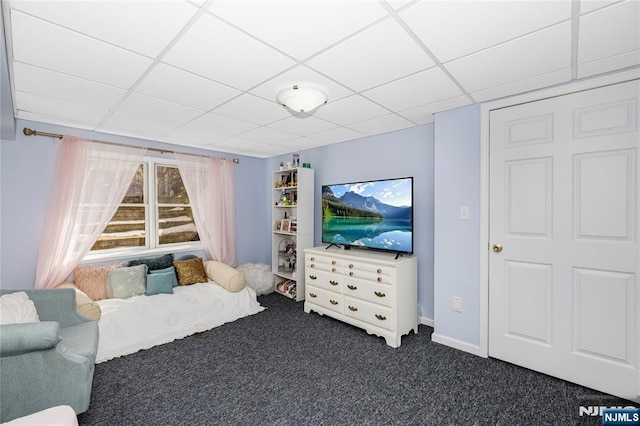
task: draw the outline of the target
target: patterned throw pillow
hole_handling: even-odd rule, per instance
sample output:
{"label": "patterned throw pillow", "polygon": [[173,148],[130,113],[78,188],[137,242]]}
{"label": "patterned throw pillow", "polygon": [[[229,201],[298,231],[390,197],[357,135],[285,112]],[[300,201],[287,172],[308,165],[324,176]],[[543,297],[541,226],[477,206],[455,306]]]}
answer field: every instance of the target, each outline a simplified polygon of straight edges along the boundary
{"label": "patterned throw pillow", "polygon": [[172,262],[175,268],[178,280],[180,286],[190,285],[195,283],[208,282],[201,256],[193,259]]}
{"label": "patterned throw pillow", "polygon": [[75,268],[73,272],[75,285],[90,298],[95,301],[109,298],[107,287],[107,281],[110,271],[117,268],[121,268],[122,264],[118,263],[109,265],[79,267]]}
{"label": "patterned throw pillow", "polygon": [[108,282],[107,286],[109,297],[114,298],[125,299],[137,295],[144,295],[146,290],[146,285],[147,265],[137,265],[135,266],[127,267],[111,270],[108,277]]}
{"label": "patterned throw pillow", "polygon": [[172,263],[174,259],[174,255],[170,253],[165,255],[153,258],[147,258],[135,259],[128,262],[128,266],[134,266],[142,264],[146,264],[149,270],[153,270],[164,269],[172,266]]}

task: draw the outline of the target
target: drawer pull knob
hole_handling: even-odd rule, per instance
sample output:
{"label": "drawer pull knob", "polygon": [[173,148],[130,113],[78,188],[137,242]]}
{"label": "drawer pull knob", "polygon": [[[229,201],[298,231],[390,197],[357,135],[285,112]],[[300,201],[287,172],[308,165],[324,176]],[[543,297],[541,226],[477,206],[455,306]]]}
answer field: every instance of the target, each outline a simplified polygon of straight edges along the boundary
{"label": "drawer pull knob", "polygon": [[386,295],[385,293],[376,291],[373,293],[378,297],[385,297]]}
{"label": "drawer pull knob", "polygon": [[330,280],[329,283],[334,286],[337,286],[338,284],[338,282],[336,281]]}
{"label": "drawer pull knob", "polygon": [[386,317],[382,315],[378,314],[375,314],[375,317],[379,320],[383,321],[386,320]]}
{"label": "drawer pull knob", "polygon": [[314,293],[309,293],[309,295],[311,298],[315,298],[318,296]]}
{"label": "drawer pull knob", "polygon": [[337,305],[338,303],[338,302],[332,299],[331,298],[330,303],[333,305]]}
{"label": "drawer pull knob", "polygon": [[357,287],[352,285],[348,285],[348,287],[347,285],[348,289],[353,290],[357,290]]}
{"label": "drawer pull knob", "polygon": [[377,269],[377,273],[379,274],[383,271],[381,269]]}
{"label": "drawer pull knob", "polygon": [[356,307],[349,305],[348,308],[352,311],[354,312],[358,310]]}
{"label": "drawer pull knob", "polygon": [[353,272],[351,270],[349,273],[350,276],[353,276]]}
{"label": "drawer pull knob", "polygon": [[317,277],[313,275],[309,275],[309,277],[312,281],[313,280],[317,279]]}
{"label": "drawer pull knob", "polygon": [[383,278],[382,280],[382,277],[378,277],[377,280],[378,282],[382,282]]}
{"label": "drawer pull knob", "polygon": [[332,272],[336,272],[336,268],[332,268]]}
{"label": "drawer pull knob", "polygon": [[315,261],[315,258],[314,257],[310,257],[310,258],[311,261]]}
{"label": "drawer pull knob", "polygon": [[310,268],[314,268],[316,266],[314,264],[310,264]]}
{"label": "drawer pull knob", "polygon": [[348,268],[349,267],[351,269],[355,266],[353,264],[349,264]]}
{"label": "drawer pull knob", "polygon": [[335,265],[336,263],[335,259],[334,261],[331,262],[332,265]]}

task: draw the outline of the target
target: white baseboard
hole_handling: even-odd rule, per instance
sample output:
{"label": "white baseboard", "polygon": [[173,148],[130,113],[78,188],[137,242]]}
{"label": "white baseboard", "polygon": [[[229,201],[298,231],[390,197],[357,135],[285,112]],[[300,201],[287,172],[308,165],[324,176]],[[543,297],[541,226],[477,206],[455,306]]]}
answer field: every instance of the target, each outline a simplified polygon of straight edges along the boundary
{"label": "white baseboard", "polygon": [[433,329],[434,325],[434,320],[430,318],[422,317],[423,316],[419,317],[420,324],[426,325],[432,327]]}
{"label": "white baseboard", "polygon": [[480,349],[479,345],[475,345],[456,339],[442,335],[437,333],[432,333],[431,339],[433,342],[441,344],[460,350],[470,353],[474,355],[480,356]]}

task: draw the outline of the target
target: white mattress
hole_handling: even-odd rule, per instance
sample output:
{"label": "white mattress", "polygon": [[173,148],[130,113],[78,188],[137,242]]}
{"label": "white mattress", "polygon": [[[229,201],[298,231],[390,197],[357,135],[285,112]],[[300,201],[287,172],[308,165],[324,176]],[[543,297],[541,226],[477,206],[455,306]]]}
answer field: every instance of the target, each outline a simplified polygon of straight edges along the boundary
{"label": "white mattress", "polygon": [[103,362],[113,358],[129,354],[213,328],[249,315],[255,314],[265,309],[257,302],[255,290],[246,286],[242,291],[235,293],[230,292],[211,281],[185,286],[174,287],[174,294],[162,294],[150,296],[136,296],[126,299],[108,299],[97,301],[103,313],[98,323],[100,333],[96,363]]}

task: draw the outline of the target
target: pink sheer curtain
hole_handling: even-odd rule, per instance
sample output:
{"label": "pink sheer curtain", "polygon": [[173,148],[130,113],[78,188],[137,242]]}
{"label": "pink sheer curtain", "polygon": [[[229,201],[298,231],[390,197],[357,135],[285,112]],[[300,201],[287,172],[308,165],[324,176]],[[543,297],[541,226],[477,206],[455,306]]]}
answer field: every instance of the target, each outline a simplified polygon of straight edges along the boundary
{"label": "pink sheer curtain", "polygon": [[119,206],[139,165],[143,159],[146,148],[130,147],[83,140],[75,137],[64,136],[59,149],[41,244],[38,257],[35,288],[52,288],[64,281],[91,248]]}
{"label": "pink sheer curtain", "polygon": [[234,182],[234,165],[232,161],[219,158],[205,157],[176,153],[175,155],[181,176],[189,197],[198,233],[208,258],[236,267],[236,232]]}

